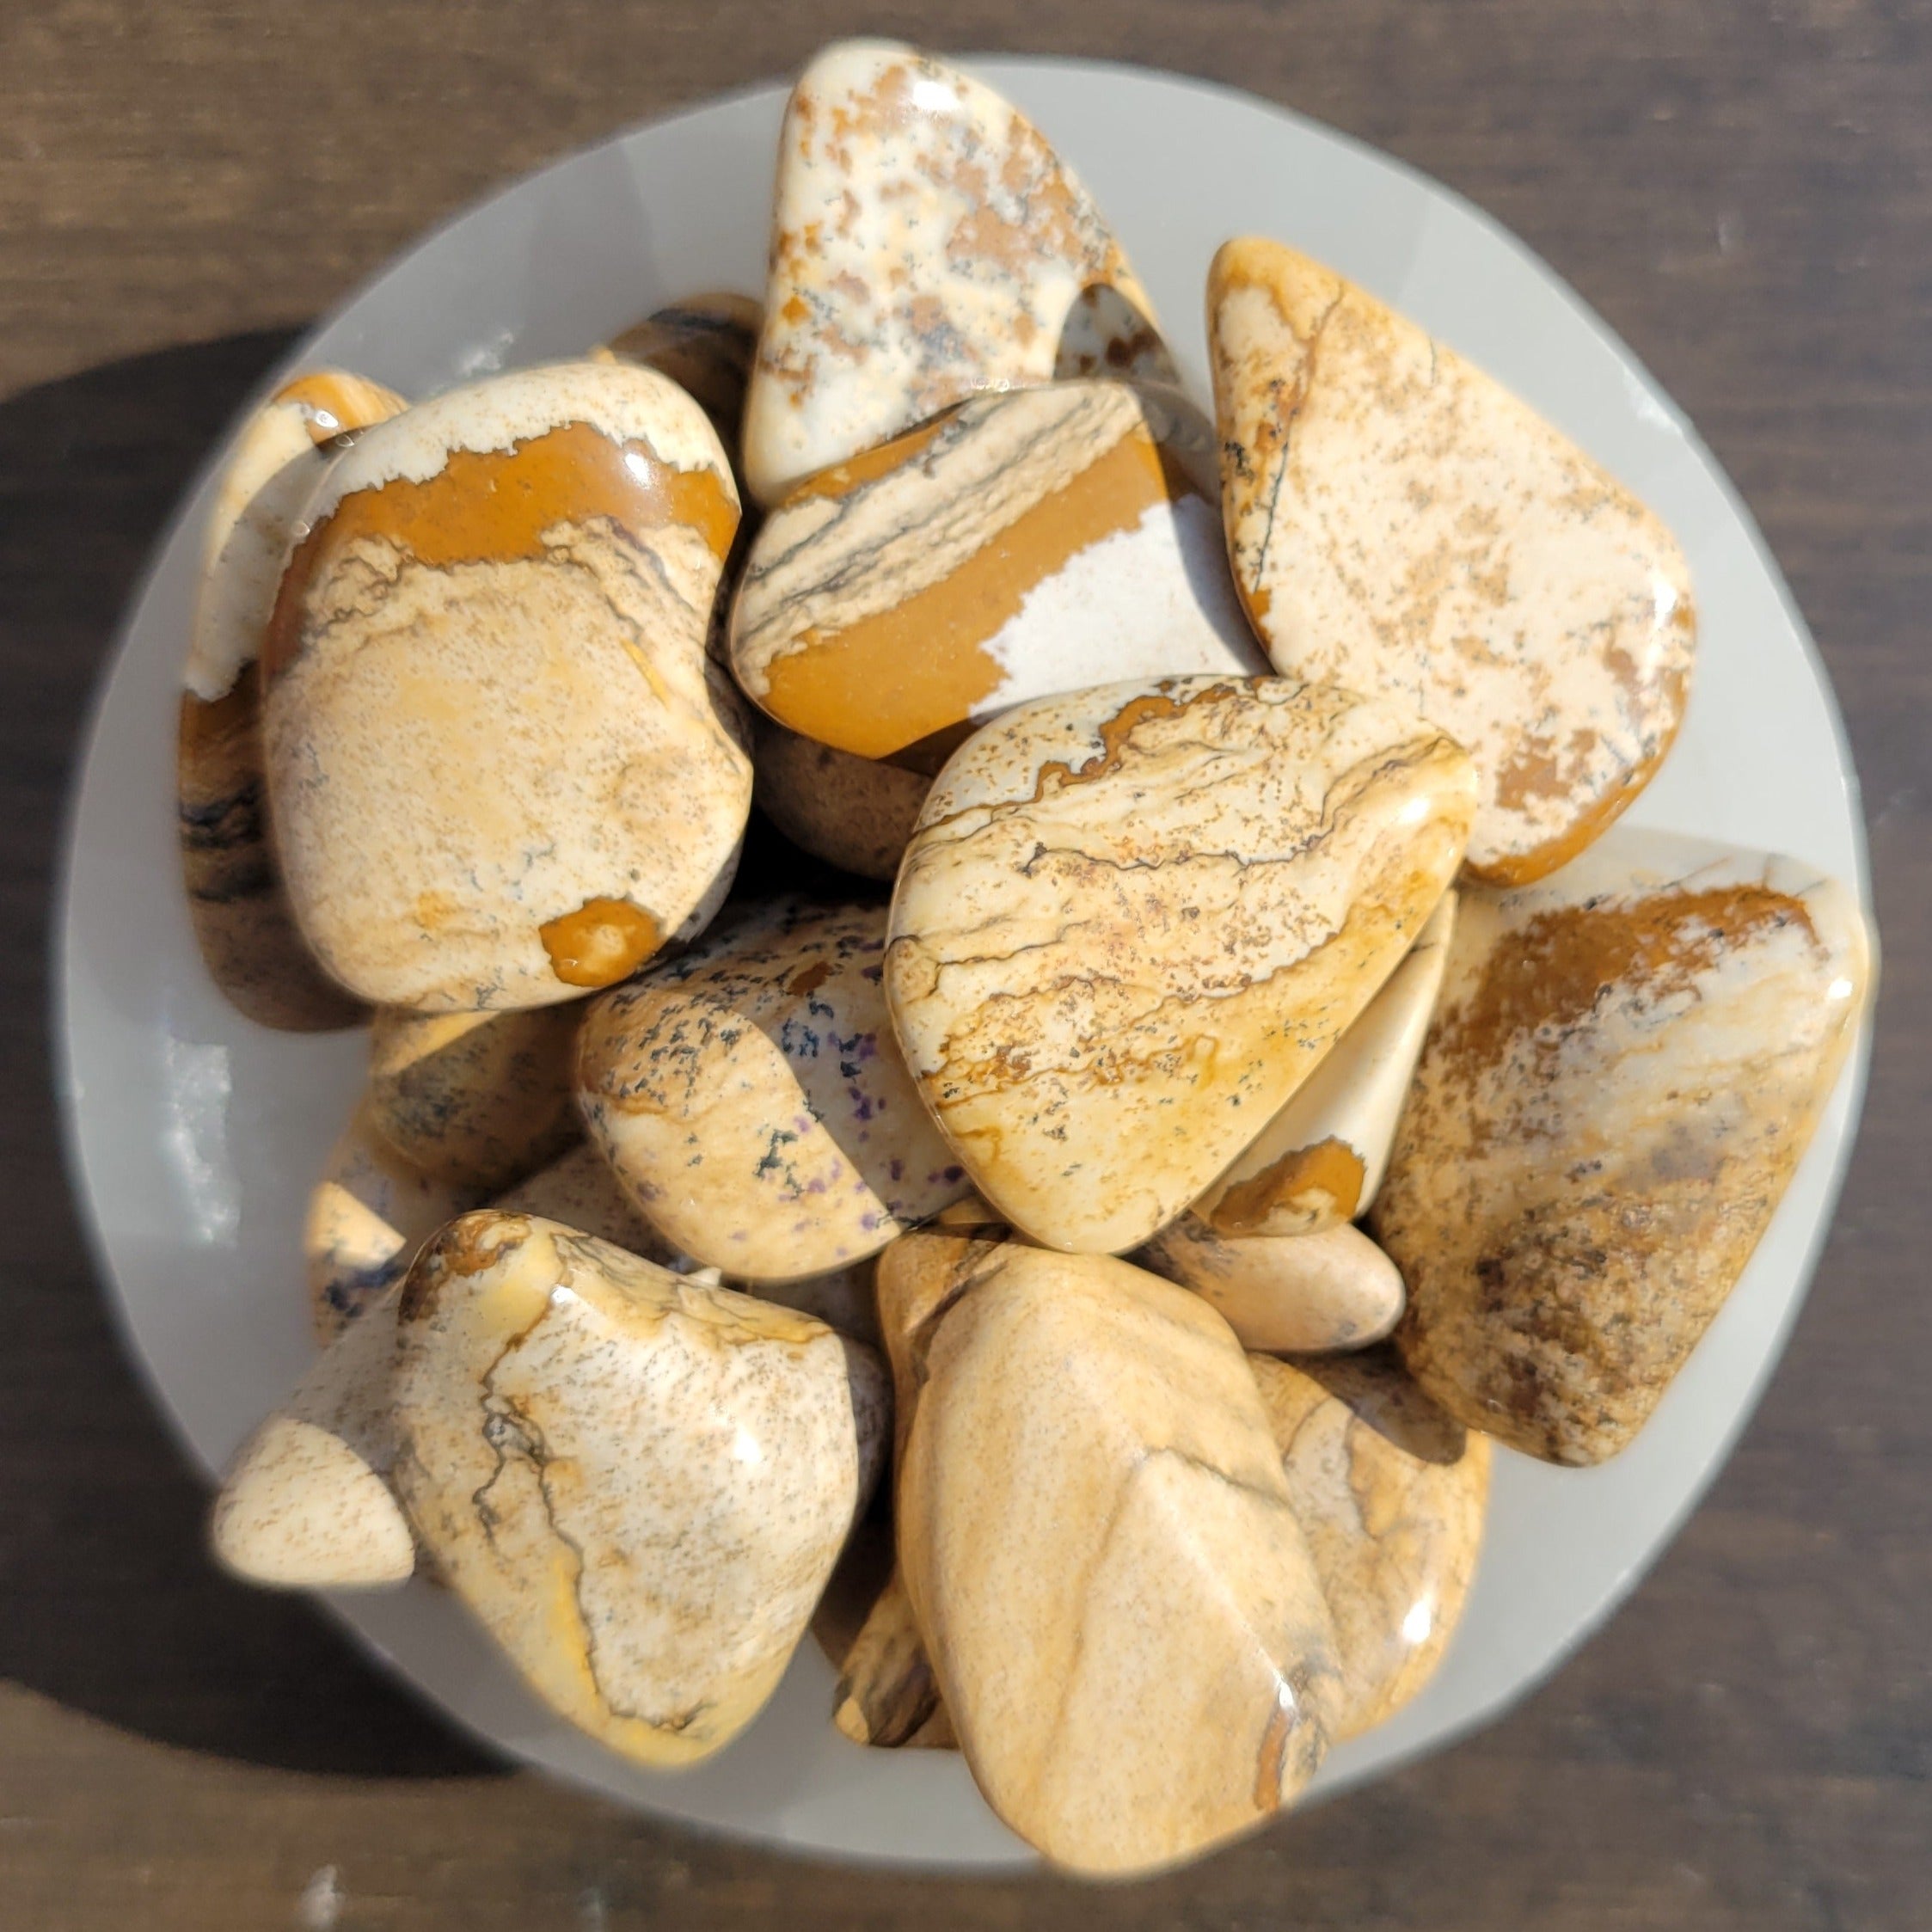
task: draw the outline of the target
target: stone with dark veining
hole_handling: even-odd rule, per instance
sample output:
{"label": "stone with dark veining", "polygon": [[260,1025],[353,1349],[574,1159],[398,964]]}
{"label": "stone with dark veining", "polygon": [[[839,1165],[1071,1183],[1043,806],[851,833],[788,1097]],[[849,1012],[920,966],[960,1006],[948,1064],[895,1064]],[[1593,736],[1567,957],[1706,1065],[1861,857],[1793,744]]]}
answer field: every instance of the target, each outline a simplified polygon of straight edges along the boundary
{"label": "stone with dark veining", "polygon": [[659,308],[643,321],[612,337],[603,352],[613,359],[656,369],[679,386],[705,409],[727,454],[737,450],[747,383],[760,329],[761,309],[756,299],[726,291],[698,294]]}
{"label": "stone with dark veining", "polygon": [[687,1763],[715,1753],[749,1723],[778,1684],[875,1475],[886,1424],[884,1382],[875,1359],[813,1320],[728,1291],[696,1285],[618,1248],[541,1219],[485,1212],[452,1223],[420,1257],[402,1297],[396,1377],[397,1483],[416,1530],[452,1586],[540,1695],[561,1714],[618,1753],[650,1766]]}
{"label": "stone with dark veining", "polygon": [[1110,686],[1027,705],[983,729],[953,757],[926,801],[894,895],[885,987],[894,1024],[926,1101],[991,1206],[1040,1242],[1066,1249],[1117,1252],[1138,1245],[1186,1208],[1276,1114],[1396,966],[1459,864],[1475,800],[1475,774],[1459,747],[1429,725],[1332,687],[1201,677]]}
{"label": "stone with dark veining", "polygon": [[1173,381],[1173,366],[1152,326],[1145,294],[1089,197],[1034,126],[995,92],[957,70],[896,43],[855,40],[824,48],[794,87],[782,131],[764,322],[745,414],[745,466],[751,493],[770,505],[797,481],[874,447],[977,391],[1097,373]]}
{"label": "stone with dark veining", "polygon": [[1212,368],[1224,454],[1224,510],[1236,581],[1273,663],[1285,675],[1333,681],[1420,710],[1469,748],[1480,772],[1483,794],[1468,855],[1472,874],[1505,885],[1539,878],[1586,846],[1636,797],[1662,761],[1681,722],[1696,633],[1688,571],[1677,543],[1658,518],[1579,448],[1490,377],[1365,292],[1292,249],[1251,238],[1229,242],[1214,260],[1208,294]]}
{"label": "stone with dark veining", "polygon": [[291,898],[306,935],[332,974],[375,1003],[435,1012],[557,1004],[625,978],[668,942],[702,929],[727,889],[750,804],[751,774],[739,701],[707,648],[714,599],[738,522],[738,494],[715,433],[696,402],[653,370],[587,361],[518,371],[446,394],[367,432],[334,465],[304,514],[310,527],[283,578],[264,653],[266,760],[277,836]]}
{"label": "stone with dark veining", "polygon": [[1623,1447],[1644,1424],[1731,1291],[1777,1206],[1832,1090],[1866,996],[1870,944],[1855,893],[1795,860],[1622,827],[1556,874],[1530,887],[1464,893],[1441,997],[1373,1222],[1404,1273],[1410,1303],[1396,1339],[1411,1373],[1455,1417],[1529,1453],[1566,1464],[1596,1463]]}
{"label": "stone with dark veining", "polygon": [[586,1015],[580,1048],[579,1094],[591,1134],[644,1213],[676,1247],[739,1279],[781,1282],[854,1265],[969,1189],[962,1169],[923,1107],[887,1022],[880,984],[886,916],[884,907],[820,907],[788,899],[731,919],[685,956],[599,998]]}

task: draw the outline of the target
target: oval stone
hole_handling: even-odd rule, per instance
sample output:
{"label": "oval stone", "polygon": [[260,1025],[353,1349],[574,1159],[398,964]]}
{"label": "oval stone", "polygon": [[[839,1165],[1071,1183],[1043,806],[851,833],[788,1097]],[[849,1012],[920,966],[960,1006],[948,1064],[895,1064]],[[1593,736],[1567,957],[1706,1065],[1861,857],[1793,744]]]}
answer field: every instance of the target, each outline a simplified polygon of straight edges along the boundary
{"label": "oval stone", "polygon": [[843,752],[796,734],[760,713],[753,720],[756,802],[782,835],[812,856],[862,877],[882,881],[893,880],[932,780],[925,774]]}

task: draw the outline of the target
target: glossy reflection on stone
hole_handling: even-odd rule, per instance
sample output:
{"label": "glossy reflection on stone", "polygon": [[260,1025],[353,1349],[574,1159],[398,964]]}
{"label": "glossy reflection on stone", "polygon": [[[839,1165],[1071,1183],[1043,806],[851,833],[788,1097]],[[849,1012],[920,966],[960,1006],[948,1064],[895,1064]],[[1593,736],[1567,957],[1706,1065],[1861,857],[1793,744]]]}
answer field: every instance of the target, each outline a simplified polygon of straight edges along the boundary
{"label": "glossy reflection on stone", "polygon": [[792,733],[759,712],[753,719],[756,802],[784,836],[812,856],[862,877],[881,881],[893,880],[932,781],[928,775],[843,752]]}
{"label": "glossy reflection on stone", "polygon": [[1192,1213],[1221,1240],[1312,1234],[1358,1217],[1371,1206],[1386,1168],[1399,1117],[1440,988],[1457,901],[1446,892],[1399,966],[1290,1101],[1194,1205]]}
{"label": "glossy reflection on stone", "polygon": [[727,1291],[695,1285],[614,1247],[541,1219],[482,1213],[455,1222],[420,1257],[402,1298],[397,1374],[398,1484],[416,1529],[455,1589],[548,1703],[611,1749],[647,1765],[683,1764],[714,1753],[748,1724],[777,1684],[876,1474],[886,1422],[884,1381],[875,1359],[806,1316]]}
{"label": "glossy reflection on stone", "polygon": [[751,799],[740,703],[706,650],[713,601],[738,520],[737,493],[715,432],[693,401],[653,371],[610,362],[521,371],[440,396],[367,433],[334,466],[307,513],[311,526],[284,577],[265,652],[267,767],[286,882],[305,933],[333,974],[376,1003],[434,1012],[556,1004],[628,976],[670,940],[702,929],[727,887]]}
{"label": "glossy reflection on stone", "polygon": [[853,1265],[968,1189],[962,1169],[923,1107],[887,1023],[880,984],[886,916],[884,907],[817,907],[790,899],[735,918],[683,958],[598,999],[586,1018],[580,1051],[580,1095],[591,1134],[636,1201],[667,1240],[735,1279],[783,1281]]}
{"label": "glossy reflection on stone", "polygon": [[1439,1003],[1374,1218],[1409,1288],[1409,1309],[1396,1338],[1410,1370],[1430,1395],[1468,1425],[1551,1462],[1592,1464],[1617,1451],[1638,1432],[1731,1291],[1776,1207],[1831,1094],[1866,994],[1869,944],[1855,894],[1797,861],[1622,827],[1557,874],[1530,888],[1465,892]]}
{"label": "glossy reflection on stone", "polygon": [[1080,1873],[1121,1874],[1158,1869],[1240,1834],[1291,1800],[1318,1765],[1342,1707],[1332,1627],[1252,1374],[1232,1333],[1201,1299],[1108,1256],[1058,1254],[1011,1241],[929,1328],[921,1389],[899,1468],[897,1509],[900,1569],[959,1739],[982,1791],[1003,1820],[1056,1864]]}
{"label": "glossy reflection on stone", "polygon": [[793,90],[782,132],[764,325],[745,414],[745,466],[752,494],[770,505],[796,481],[884,442],[975,391],[1097,373],[1174,381],[1173,365],[1153,328],[1145,295],[1089,195],[1029,122],[996,93],[958,71],[895,43],[857,40],[828,46],[806,69]]}
{"label": "glossy reflection on stone", "polygon": [[1330,687],[1197,678],[1112,686],[1033,703],[984,728],[954,756],[927,800],[894,896],[885,987],[894,1024],[927,1102],[991,1207],[1039,1241],[1067,1250],[1120,1251],[1138,1245],[1183,1211],[1279,1110],[1398,964],[1459,863],[1475,800],[1475,775],[1459,747],[1421,721]]}
{"label": "glossy reflection on stone", "polygon": [[774,510],[752,543],[731,619],[731,659],[740,685],[772,718],[808,738],[868,759],[895,757],[935,770],[967,727],[1027,699],[1132,678],[1209,672],[1245,677],[1268,670],[1233,592],[1213,493],[1212,430],[1181,397],[1092,381],[982,396],[884,446],[811,478]]}
{"label": "glossy reflection on stone", "polygon": [[1224,509],[1236,577],[1269,656],[1284,675],[1328,680],[1420,709],[1469,749],[1482,778],[1482,801],[1468,853],[1472,874],[1505,885],[1539,878],[1584,848],[1635,799],[1661,762],[1682,720],[1696,632],[1688,572],[1677,544],[1660,521],[1589,457],[1491,378],[1361,290],[1290,248],[1252,239],[1230,242],[1215,259],[1208,293],[1212,368],[1224,454]]}
{"label": "glossy reflection on stone", "polygon": [[338,438],[402,411],[404,401],[389,389],[346,372],[320,370],[285,383],[243,425],[222,474],[205,535],[193,635],[178,718],[178,828],[186,889],[198,944],[215,983],[240,1010],[261,1024],[285,1030],[325,1030],[348,1026],[361,1016],[361,1003],[322,971],[294,923],[267,828],[256,662],[299,515],[340,447]]}
{"label": "glossy reflection on stone", "polygon": [[1340,1736],[1354,1736],[1390,1716],[1417,1693],[1434,1672],[1461,1616],[1473,1579],[1486,1521],[1491,1457],[1488,1438],[1463,1427],[1421,1393],[1389,1348],[1361,1354],[1289,1364],[1259,1354],[1249,1359],[1282,1459],[1288,1487],[1334,1621],[1346,1697]]}

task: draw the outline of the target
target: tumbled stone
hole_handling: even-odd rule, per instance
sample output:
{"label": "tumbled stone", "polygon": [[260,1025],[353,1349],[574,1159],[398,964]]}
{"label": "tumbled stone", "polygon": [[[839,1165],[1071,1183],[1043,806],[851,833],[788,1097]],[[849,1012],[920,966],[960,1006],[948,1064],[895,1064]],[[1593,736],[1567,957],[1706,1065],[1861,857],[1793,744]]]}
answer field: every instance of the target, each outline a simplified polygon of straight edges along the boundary
{"label": "tumbled stone", "polygon": [[962,1169],[923,1107],[887,1023],[880,984],[886,916],[884,907],[816,907],[789,899],[731,920],[686,955],[595,1001],[584,1021],[579,1061],[580,1096],[591,1135],[653,1225],[679,1248],[743,1280],[781,1282],[852,1265],[968,1190]]}
{"label": "tumbled stone", "polygon": [[581,1141],[550,1163],[511,1187],[488,1205],[499,1211],[554,1221],[618,1247],[682,1275],[691,1273],[702,1266],[664,1238],[629,1198],[598,1148]]}
{"label": "tumbled stone", "polygon": [[1319,1763],[1341,1708],[1333,1631],[1252,1373],[1228,1326],[1199,1298],[1108,1256],[1061,1255],[1011,1241],[929,1328],[920,1393],[898,1471],[899,1568],[954,1725],[979,1787],[1003,1820],[1058,1866],[1091,1874],[1146,1872],[1193,1855],[1260,1823],[1295,1796]]}
{"label": "tumbled stone", "polygon": [[730,622],[731,659],[740,686],[765,712],[794,732],[856,755],[936,767],[971,727],[1030,698],[1140,677],[1214,672],[1242,677],[1268,670],[1233,591],[1214,493],[1211,429],[1181,397],[1096,380],[981,396],[886,445],[811,478],[776,507],[752,543]]}
{"label": "tumbled stone", "polygon": [[1782,1195],[1830,1095],[1866,996],[1869,942],[1855,893],[1797,861],[1689,838],[1621,828],[1560,873],[1531,887],[1464,893],[1438,1011],[1425,1047],[1373,1224],[1407,1279],[1410,1302],[1396,1341],[1424,1390],[1465,1424],[1550,1462],[1593,1464],[1623,1447],[1642,1426],[1731,1291]]}
{"label": "tumbled stone", "polygon": [[751,493],[769,506],[796,481],[886,441],[975,391],[1099,373],[1173,382],[1174,368],[1153,328],[1147,297],[1086,192],[1030,123],[996,93],[958,71],[896,43],[855,40],[825,47],[794,86],[782,131],[764,322],[745,411],[745,469]]}
{"label": "tumbled stone", "polygon": [[556,1004],[627,977],[667,941],[702,930],[727,889],[749,807],[751,776],[738,701],[706,647],[713,601],[739,517],[736,490],[715,435],[696,404],[654,371],[612,361],[515,371],[436,398],[365,434],[324,478],[279,592],[264,658],[267,768],[284,873],[304,930],[332,973],[373,1002],[429,1012]]}
{"label": "tumbled stone", "polygon": [[310,1194],[304,1227],[303,1247],[312,1324],[318,1340],[327,1344],[402,1280],[420,1244],[451,1217],[480,1205],[487,1192],[426,1175],[374,1128],[366,1101],[361,1103],[329,1155],[322,1176]]}
{"label": "tumbled stone", "polygon": [[415,1529],[452,1585],[540,1696],[561,1714],[619,1753],[649,1765],[686,1763],[715,1752],[748,1724],[776,1685],[875,1475],[885,1425],[883,1379],[875,1359],[810,1318],[721,1289],[697,1286],[609,1244],[542,1220],[484,1212],[453,1223],[423,1252],[403,1291],[396,1374],[397,1481]]}
{"label": "tumbled stone", "polygon": [[368,1107],[371,1122],[419,1171],[449,1184],[494,1193],[555,1159],[580,1135],[572,1076],[578,1010],[551,1008],[516,1011],[420,1015],[389,1009],[378,1009],[372,1023]]}
{"label": "tumbled stone", "polygon": [[1280,1108],[1394,969],[1459,863],[1475,794],[1469,759],[1432,726],[1332,687],[1199,678],[1113,685],[1033,703],[984,728],[954,756],[927,800],[895,892],[884,984],[896,1031],[928,1105],[991,1206],[1040,1242],[1069,1250],[1119,1251],[1138,1245],[1196,1199]]}
{"label": "tumbled stone", "polygon": [[890,881],[895,874],[931,782],[930,776],[879,761],[858,757],[794,733],[760,713],[754,716],[755,800],[780,831],[802,849],[837,867],[868,879]]}
{"label": "tumbled stone", "polygon": [[1489,1439],[1457,1424],[1419,1389],[1389,1349],[1291,1365],[1259,1354],[1249,1359],[1281,1455],[1289,1492],[1333,1618],[1345,1695],[1339,1737],[1354,1736],[1391,1715],[1416,1694],[1433,1674],[1461,1617],[1474,1577],[1486,1520],[1491,1458]]}
{"label": "tumbled stone", "polygon": [[1361,290],[1292,249],[1252,238],[1228,242],[1214,260],[1208,295],[1213,377],[1223,446],[1224,509],[1236,578],[1273,663],[1285,676],[1328,680],[1420,710],[1470,751],[1483,792],[1467,859],[1473,875],[1505,885],[1540,878],[1586,846],[1637,797],[1667,752],[1683,716],[1696,628],[1687,568],[1676,542],[1659,520],[1587,456],[1491,378]]}
{"label": "tumbled stone", "polygon": [[229,1570],[253,1583],[277,1588],[353,1588],[398,1584],[412,1574],[416,1559],[413,1534],[389,1484],[396,1453],[393,1397],[397,1297],[384,1297],[319,1356],[291,1396],[242,1446],[225,1476],[212,1512],[210,1539],[217,1556]]}
{"label": "tumbled stone", "polygon": [[1190,1213],[1221,1239],[1313,1234],[1357,1217],[1371,1207],[1384,1175],[1398,1120],[1440,987],[1457,900],[1445,892],[1401,962],[1285,1107],[1194,1205]]}
{"label": "tumbled stone", "polygon": [[1217,1309],[1247,1348],[1270,1352],[1323,1352],[1361,1347],[1387,1336],[1399,1320],[1404,1306],[1403,1282],[1394,1263],[1365,1235],[1346,1222],[1307,1235],[1223,1236],[1190,1213],[1164,1230],[1140,1254],[1143,1265],[1199,1294]]}
{"label": "tumbled stone", "polygon": [[295,925],[265,819],[257,659],[298,516],[347,432],[392,416],[406,406],[394,392],[347,372],[320,370],[285,383],[244,424],[220,480],[204,539],[201,575],[177,724],[178,830],[187,892],[197,941],[212,978],[239,1010],[262,1024],[285,1030],[324,1030],[350,1025],[361,1016],[361,1003],[322,972]]}
{"label": "tumbled stone", "polygon": [[869,1613],[837,1663],[839,1673],[834,1701],[834,1725],[857,1744],[880,1748],[957,1749],[957,1739],[918,1632],[904,1583],[895,1565],[873,1603]]}
{"label": "tumbled stone", "polygon": [[756,299],[730,292],[706,292],[659,308],[643,321],[611,339],[604,353],[616,359],[653,368],[678,385],[705,409],[727,454],[738,447],[745,391],[760,331],[761,309]]}

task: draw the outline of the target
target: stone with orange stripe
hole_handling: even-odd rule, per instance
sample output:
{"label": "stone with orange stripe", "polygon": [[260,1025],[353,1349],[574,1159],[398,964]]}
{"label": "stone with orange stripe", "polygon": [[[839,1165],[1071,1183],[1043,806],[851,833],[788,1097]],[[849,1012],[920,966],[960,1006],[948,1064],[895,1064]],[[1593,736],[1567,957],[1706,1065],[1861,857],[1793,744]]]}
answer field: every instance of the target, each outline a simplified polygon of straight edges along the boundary
{"label": "stone with orange stripe", "polygon": [[369,999],[425,1012],[560,1003],[624,978],[667,942],[702,930],[727,889],[749,807],[751,774],[739,701],[705,648],[712,605],[739,518],[737,493],[716,435],[696,403],[654,371],[614,363],[579,363],[520,371],[440,396],[363,438],[326,478],[281,584],[263,657],[267,776],[290,893],[306,935],[332,973]]}

